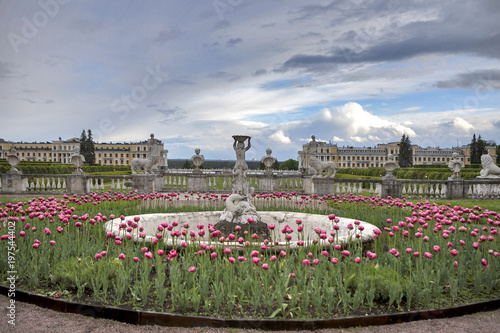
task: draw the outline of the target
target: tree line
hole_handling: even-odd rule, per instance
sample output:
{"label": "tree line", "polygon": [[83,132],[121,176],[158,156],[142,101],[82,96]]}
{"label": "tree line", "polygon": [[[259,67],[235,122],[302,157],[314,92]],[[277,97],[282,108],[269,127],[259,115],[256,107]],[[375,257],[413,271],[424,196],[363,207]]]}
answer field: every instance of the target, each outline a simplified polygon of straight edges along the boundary
{"label": "tree line", "polygon": [[[477,139],[474,133],[469,146],[470,150],[470,164],[481,164],[481,156],[484,154],[488,154],[486,147],[489,146],[496,146],[496,143],[492,140],[486,141],[482,139],[480,134]],[[413,167],[413,151],[411,145],[411,141],[407,135],[404,133],[399,144],[399,152],[398,161],[399,167],[404,168],[408,168]],[[499,150],[500,146],[495,147],[497,151],[497,155],[499,155]]]}

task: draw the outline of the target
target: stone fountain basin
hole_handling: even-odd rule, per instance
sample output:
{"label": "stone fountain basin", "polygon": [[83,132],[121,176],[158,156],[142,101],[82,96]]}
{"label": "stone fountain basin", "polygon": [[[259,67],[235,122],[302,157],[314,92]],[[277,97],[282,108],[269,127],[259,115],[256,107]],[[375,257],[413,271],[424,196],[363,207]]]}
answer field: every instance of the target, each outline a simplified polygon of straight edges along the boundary
{"label": "stone fountain basin", "polygon": [[[180,224],[173,230],[183,230],[182,224],[188,223],[190,227],[188,231],[193,231],[198,234],[197,224],[202,223],[206,233],[203,239],[206,243],[210,237],[208,230],[208,225],[217,223],[222,213],[221,211],[209,211],[204,212],[164,213],[146,214],[130,216],[126,216],[123,221],[119,217],[105,223],[104,227],[106,232],[111,232],[115,236],[125,237],[127,233],[125,229],[120,230],[119,225],[121,222],[133,221],[136,216],[140,217],[138,223],[139,227],[143,227],[143,231],[147,236],[143,238],[139,238],[137,228],[130,233],[132,235],[135,242],[141,242],[150,243],[158,231],[157,227],[164,222],[171,224],[175,221]],[[286,247],[285,235],[280,231],[287,225],[294,230],[290,243],[290,247],[297,247],[298,235],[297,229],[299,225],[295,222],[299,219],[302,221],[304,240],[306,244],[316,239],[322,244],[329,245],[327,240],[321,240],[319,236],[314,230],[316,227],[327,231],[327,238],[331,238],[330,231],[334,230],[332,224],[327,215],[323,215],[293,212],[265,211],[259,211],[262,221],[267,224],[275,224],[274,239],[280,241],[276,248],[278,249]],[[374,230],[378,228],[367,222],[359,221],[364,228],[362,232],[357,230],[354,219],[339,217],[339,229],[336,231],[338,238],[333,244],[344,244],[355,239],[355,234],[360,234],[362,242],[368,242],[373,240]],[[245,246],[236,242],[224,242],[221,246],[236,248],[242,248]],[[169,231],[165,230],[164,232],[169,234],[163,240],[167,247],[173,247],[172,238]],[[188,236],[182,235],[175,240],[177,246],[184,240],[189,243]],[[217,239],[212,239],[212,245],[220,244]],[[349,224],[354,226],[353,230],[348,229]]]}

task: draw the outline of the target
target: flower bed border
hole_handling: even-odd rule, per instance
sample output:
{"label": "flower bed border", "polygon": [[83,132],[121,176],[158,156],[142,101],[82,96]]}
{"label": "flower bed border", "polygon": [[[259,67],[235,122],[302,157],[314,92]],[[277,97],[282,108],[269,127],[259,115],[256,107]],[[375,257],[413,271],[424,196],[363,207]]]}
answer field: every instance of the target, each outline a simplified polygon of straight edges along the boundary
{"label": "flower bed border", "polygon": [[[291,319],[287,320],[281,319],[222,319],[210,317],[194,316],[185,316],[176,314],[124,309],[116,307],[107,307],[73,302],[24,291],[15,290],[15,300],[32,304],[59,312],[78,314],[95,318],[108,319],[136,325],[155,325],[175,327],[217,327],[270,330],[310,330],[330,328],[339,328],[375,326],[392,324],[422,320],[456,317],[483,311],[495,310],[500,308],[500,298],[482,302],[478,302],[444,309],[433,309],[381,315],[348,317],[328,319],[304,320]],[[0,294],[7,296],[10,288],[0,284]]]}

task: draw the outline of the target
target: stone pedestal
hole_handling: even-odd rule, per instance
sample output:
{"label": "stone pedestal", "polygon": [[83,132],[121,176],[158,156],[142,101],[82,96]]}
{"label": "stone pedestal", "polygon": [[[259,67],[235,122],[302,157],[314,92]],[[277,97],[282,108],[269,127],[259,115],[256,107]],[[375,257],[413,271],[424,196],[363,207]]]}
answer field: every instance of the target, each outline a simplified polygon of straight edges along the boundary
{"label": "stone pedestal", "polygon": [[1,174],[2,188],[2,193],[9,194],[20,194],[22,193],[26,190],[23,186],[22,177],[20,172],[16,171],[13,172],[9,171],[5,174]]}
{"label": "stone pedestal", "polygon": [[200,173],[198,174],[194,174],[189,176],[188,179],[188,191],[194,191],[203,192],[207,191],[207,176]]}
{"label": "stone pedestal", "polygon": [[310,175],[306,175],[305,177],[304,175],[303,181],[304,193],[309,194],[313,194],[313,187],[312,178]]}
{"label": "stone pedestal", "polygon": [[335,183],[334,178],[324,177],[312,177],[312,192],[313,194],[322,195],[334,194],[335,192]]}
{"label": "stone pedestal", "polygon": [[449,199],[462,199],[466,197],[466,188],[465,183],[463,179],[456,179],[454,180],[449,180],[447,183],[447,194],[446,198]]}
{"label": "stone pedestal", "polygon": [[67,189],[68,193],[72,194],[76,194],[83,195],[87,193],[87,181],[85,175],[85,173],[81,172],[73,172],[72,174],[68,176],[67,181]]}
{"label": "stone pedestal", "polygon": [[161,177],[156,177],[156,175],[148,174],[137,174],[132,176],[133,190],[138,190],[139,193],[149,193],[161,190]]}
{"label": "stone pedestal", "polygon": [[401,196],[401,186],[400,182],[397,181],[397,178],[391,175],[387,175],[383,177],[382,182],[382,190],[381,197],[384,198],[390,196],[394,198],[400,198]]}
{"label": "stone pedestal", "polygon": [[277,176],[271,173],[267,174],[267,172],[264,177],[260,178],[260,185],[259,187],[260,191],[276,192],[278,189],[278,180]]}

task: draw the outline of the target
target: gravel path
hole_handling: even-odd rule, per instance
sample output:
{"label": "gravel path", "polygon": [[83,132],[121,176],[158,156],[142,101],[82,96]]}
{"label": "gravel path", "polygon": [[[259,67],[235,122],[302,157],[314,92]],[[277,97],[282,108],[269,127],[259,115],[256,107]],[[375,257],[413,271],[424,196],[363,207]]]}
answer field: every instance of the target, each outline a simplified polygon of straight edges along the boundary
{"label": "gravel path", "polygon": [[[217,333],[261,332],[254,330],[246,330],[230,328],[187,328],[152,326],[139,326],[121,323],[110,320],[92,318],[74,314],[61,313],[36,306],[28,303],[16,302],[16,326],[9,325],[7,316],[9,300],[6,296],[0,295],[0,303],[2,315],[0,319],[0,332],[21,332],[25,333],[42,332],[99,332],[114,333],[145,332],[192,333],[190,332]],[[391,325],[361,328],[320,330],[314,331],[319,333],[352,332],[361,333],[366,332],[393,333],[391,332],[419,333],[423,332],[427,333],[434,332],[444,333],[477,332],[481,331],[491,333],[500,332],[500,309],[492,311],[478,313],[455,318],[427,320]]]}

